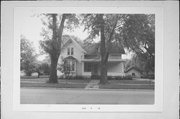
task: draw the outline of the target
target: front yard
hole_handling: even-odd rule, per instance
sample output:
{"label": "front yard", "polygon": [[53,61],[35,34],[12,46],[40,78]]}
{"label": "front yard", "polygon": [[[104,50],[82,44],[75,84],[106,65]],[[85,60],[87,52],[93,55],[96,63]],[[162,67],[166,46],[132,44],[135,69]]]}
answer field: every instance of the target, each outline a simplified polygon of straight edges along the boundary
{"label": "front yard", "polygon": [[[35,77],[26,77],[22,78],[21,79],[21,87],[38,87],[55,88],[71,88],[82,89],[86,89],[86,86],[93,80],[87,79],[67,79],[60,79],[58,80],[58,84],[51,84],[47,83],[48,79],[48,77],[35,78]],[[96,85],[98,85],[98,89],[154,89],[154,82],[153,82],[150,80],[109,80],[109,83],[104,85],[101,85],[97,83]],[[98,81],[97,79],[96,81]]]}

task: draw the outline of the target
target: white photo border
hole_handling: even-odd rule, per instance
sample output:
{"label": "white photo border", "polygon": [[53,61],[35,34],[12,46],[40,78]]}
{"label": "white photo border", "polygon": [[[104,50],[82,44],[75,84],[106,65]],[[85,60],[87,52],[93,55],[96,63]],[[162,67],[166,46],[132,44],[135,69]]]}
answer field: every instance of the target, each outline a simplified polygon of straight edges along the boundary
{"label": "white photo border", "polygon": [[[163,106],[163,8],[159,7],[70,7],[66,6],[68,7],[15,7],[14,10],[14,48],[13,77],[14,75],[13,84],[13,110],[16,111],[50,111],[71,112],[162,112]],[[30,104],[20,104],[20,39],[20,33],[16,32],[17,31],[16,20],[17,20],[16,15],[21,13],[22,12],[26,11],[27,10],[31,10],[38,11],[41,13],[95,13],[102,13],[123,14],[155,14],[155,91],[154,89],[155,97],[155,103],[151,105],[101,105],[87,104],[89,105],[83,104]]]}

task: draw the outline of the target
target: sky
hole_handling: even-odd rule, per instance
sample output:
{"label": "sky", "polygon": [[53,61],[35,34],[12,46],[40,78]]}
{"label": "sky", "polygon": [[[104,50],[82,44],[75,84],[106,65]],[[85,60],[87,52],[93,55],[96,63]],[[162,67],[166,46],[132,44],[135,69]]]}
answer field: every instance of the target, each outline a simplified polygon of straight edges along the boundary
{"label": "sky", "polygon": [[[37,54],[40,53],[40,48],[39,41],[44,39],[43,38],[40,34],[41,34],[43,25],[41,19],[41,18],[36,15],[37,13],[30,11],[24,11],[26,12],[21,12],[21,14],[19,14],[17,18],[19,20],[15,21],[18,23],[16,23],[18,27],[16,30],[18,30],[19,35],[22,35],[27,39],[33,43],[33,47],[34,47]],[[64,31],[63,33],[64,35],[66,34],[73,35],[81,39],[82,40],[83,40],[88,37],[88,33],[83,31],[83,27],[75,28],[73,32],[68,31]],[[45,57],[45,55],[42,55],[38,57],[38,60],[43,60]],[[129,54],[127,55],[123,55],[123,58],[126,59],[128,58],[129,59],[131,55]]]}

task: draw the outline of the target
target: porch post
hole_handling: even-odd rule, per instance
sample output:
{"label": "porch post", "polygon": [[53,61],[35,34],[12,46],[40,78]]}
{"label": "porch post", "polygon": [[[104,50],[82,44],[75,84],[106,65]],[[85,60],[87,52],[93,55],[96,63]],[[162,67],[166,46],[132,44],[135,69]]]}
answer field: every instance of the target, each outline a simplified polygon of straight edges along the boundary
{"label": "porch post", "polygon": [[82,69],[82,74],[84,77],[84,62],[81,63]]}

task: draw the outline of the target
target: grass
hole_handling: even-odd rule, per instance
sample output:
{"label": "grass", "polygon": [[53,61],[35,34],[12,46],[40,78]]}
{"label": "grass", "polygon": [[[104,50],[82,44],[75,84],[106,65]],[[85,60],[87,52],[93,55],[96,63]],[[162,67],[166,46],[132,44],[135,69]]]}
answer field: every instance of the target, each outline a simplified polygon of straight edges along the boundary
{"label": "grass", "polygon": [[[85,80],[79,79],[75,79],[77,80],[71,79],[58,79],[58,84],[53,84],[47,83],[48,79],[49,78],[45,76],[41,76],[41,78],[33,77],[25,77],[21,78],[21,87],[38,87],[55,88],[75,88],[84,89],[86,86],[91,80],[89,79],[83,79]],[[100,85],[99,86],[100,89],[154,89],[154,82],[148,81],[130,80],[109,80],[109,82],[108,84]]]}
{"label": "grass", "polygon": [[102,89],[154,89],[154,85],[146,85],[140,84],[136,85],[130,84],[132,85],[126,85],[120,84],[122,85],[118,84],[106,84],[104,85],[100,85],[99,88]]}
{"label": "grass", "polygon": [[55,84],[47,83],[48,79],[48,77],[34,78],[36,77],[29,78],[31,77],[26,78],[25,77],[21,78],[21,87],[39,87],[54,88],[80,88],[84,89],[85,87],[89,82],[88,80],[65,80],[59,79],[57,84]]}
{"label": "grass", "polygon": [[130,80],[110,80],[108,84],[100,85],[99,88],[102,89],[154,89],[154,82],[148,81],[144,81]]}
{"label": "grass", "polygon": [[71,84],[61,83],[55,84],[43,83],[39,84],[41,83],[37,84],[39,83],[30,83],[32,84],[26,83],[21,83],[21,87],[39,87],[54,88],[85,88],[86,84]]}

